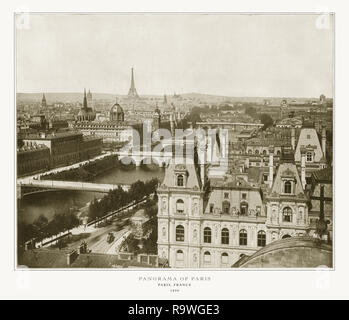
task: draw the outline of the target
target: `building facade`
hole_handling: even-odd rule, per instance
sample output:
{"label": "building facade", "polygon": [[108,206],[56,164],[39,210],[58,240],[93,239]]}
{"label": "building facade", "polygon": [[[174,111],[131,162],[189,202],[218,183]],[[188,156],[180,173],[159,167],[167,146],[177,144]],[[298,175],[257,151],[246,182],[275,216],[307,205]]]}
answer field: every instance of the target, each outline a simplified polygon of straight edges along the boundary
{"label": "building facade", "polygon": [[24,146],[17,150],[17,176],[22,176],[28,174],[42,171],[46,170],[50,168],[50,151],[48,147],[44,145]]}
{"label": "building facade", "polygon": [[[89,107],[86,94],[86,90],[84,90],[84,92],[83,105],[77,116],[77,120],[80,121],[91,121],[95,120],[96,116],[96,115],[91,105]],[[90,104],[92,104],[92,94],[90,97]]]}
{"label": "building facade", "polygon": [[267,188],[263,190],[257,185],[252,184],[242,177],[227,174],[223,177],[209,180],[205,179],[205,169],[192,164],[170,164],[166,171],[164,180],[158,189],[159,202],[158,209],[158,258],[167,259],[170,267],[177,268],[229,268],[242,257],[251,255],[270,243],[279,239],[307,234],[309,228],[308,209],[308,199],[303,189],[305,185],[299,175],[298,170],[293,160],[289,158],[281,159],[275,175],[273,159],[275,153],[269,149],[269,172],[266,183]]}
{"label": "building facade", "polygon": [[[45,146],[49,152],[49,168],[64,166],[90,159],[101,154],[102,144],[102,139],[95,137],[85,138],[81,133],[66,131],[68,132],[48,133],[31,134],[23,138],[24,148],[34,148],[38,146]],[[24,158],[20,157],[18,152],[17,156],[18,156],[17,160],[20,165],[25,165],[26,162],[34,159],[29,156]],[[45,169],[49,169],[46,166]]]}

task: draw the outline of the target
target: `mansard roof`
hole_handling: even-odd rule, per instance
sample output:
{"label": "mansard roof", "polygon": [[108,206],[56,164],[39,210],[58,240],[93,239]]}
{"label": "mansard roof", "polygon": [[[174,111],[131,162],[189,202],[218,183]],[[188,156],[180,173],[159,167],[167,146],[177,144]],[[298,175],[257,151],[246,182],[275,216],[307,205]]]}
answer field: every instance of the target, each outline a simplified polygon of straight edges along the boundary
{"label": "mansard roof", "polygon": [[316,183],[332,183],[333,176],[333,172],[332,167],[329,167],[324,169],[316,171],[312,173],[312,177]]}
{"label": "mansard roof", "polygon": [[175,164],[174,160],[173,159],[166,170],[164,179],[160,187],[160,189],[166,188],[170,188],[174,187],[179,188],[183,188],[181,187],[177,187],[175,184],[175,178],[176,172],[185,173],[187,177],[187,182],[185,188],[196,190],[201,190],[202,187],[200,178],[199,177],[196,168],[197,167],[193,164],[187,163],[179,164]]}
{"label": "mansard roof", "polygon": [[253,189],[253,186],[242,178],[237,177],[233,175],[227,175],[222,179],[211,179],[211,184],[210,182],[211,187],[215,188],[232,189]]}
{"label": "mansard roof", "polygon": [[316,131],[315,128],[305,127],[304,126],[301,130],[297,145],[295,152],[295,160],[300,162],[301,158],[301,148],[304,147],[313,147],[315,155],[314,160],[315,162],[319,162],[322,158],[323,154],[319,139]]}

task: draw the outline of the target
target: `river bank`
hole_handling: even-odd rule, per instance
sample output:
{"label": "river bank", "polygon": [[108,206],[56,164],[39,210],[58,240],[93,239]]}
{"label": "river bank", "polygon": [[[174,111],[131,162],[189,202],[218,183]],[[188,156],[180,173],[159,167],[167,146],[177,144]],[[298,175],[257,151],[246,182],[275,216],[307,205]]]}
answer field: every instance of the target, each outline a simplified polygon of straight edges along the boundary
{"label": "river bank", "polygon": [[[95,199],[103,198],[104,194],[96,192],[70,191],[64,191],[51,191],[42,193],[32,194],[24,197],[17,202],[17,222],[31,223],[41,215],[43,215],[50,219],[63,207],[76,207],[80,209],[87,206],[87,204]],[[123,166],[106,170],[93,178],[92,182],[98,183],[119,184],[131,184],[139,180],[144,182],[154,178],[156,178],[162,181],[165,173],[165,169],[154,166],[143,166],[139,167],[131,166]]]}
{"label": "river bank", "polygon": [[91,181],[99,175],[111,169],[115,168],[119,168],[123,166],[115,155],[111,155],[100,159],[98,159],[79,166],[78,168],[72,168],[65,171],[56,172],[42,175],[40,180],[51,180],[72,181],[87,182]]}

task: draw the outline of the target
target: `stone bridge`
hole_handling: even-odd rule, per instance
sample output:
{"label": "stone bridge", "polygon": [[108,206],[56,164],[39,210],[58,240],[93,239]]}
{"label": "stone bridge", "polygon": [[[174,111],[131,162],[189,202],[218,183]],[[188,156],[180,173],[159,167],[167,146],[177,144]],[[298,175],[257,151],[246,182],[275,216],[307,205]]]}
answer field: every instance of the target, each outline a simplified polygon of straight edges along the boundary
{"label": "stone bridge", "polygon": [[128,163],[133,162],[137,167],[149,160],[146,164],[154,163],[161,167],[164,167],[168,165],[173,156],[173,152],[167,152],[145,151],[136,151],[132,150],[134,151],[120,151],[115,154],[117,154],[120,161],[125,162],[125,164],[130,164]]}

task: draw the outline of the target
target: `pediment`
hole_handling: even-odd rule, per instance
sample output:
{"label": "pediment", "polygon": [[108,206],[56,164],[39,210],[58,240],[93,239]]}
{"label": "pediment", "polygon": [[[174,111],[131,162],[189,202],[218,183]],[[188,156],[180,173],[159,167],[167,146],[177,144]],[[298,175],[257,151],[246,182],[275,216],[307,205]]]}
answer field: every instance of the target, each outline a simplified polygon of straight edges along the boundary
{"label": "pediment", "polygon": [[295,173],[291,170],[289,168],[285,170],[281,173],[282,178],[283,177],[294,177],[295,175]]}

